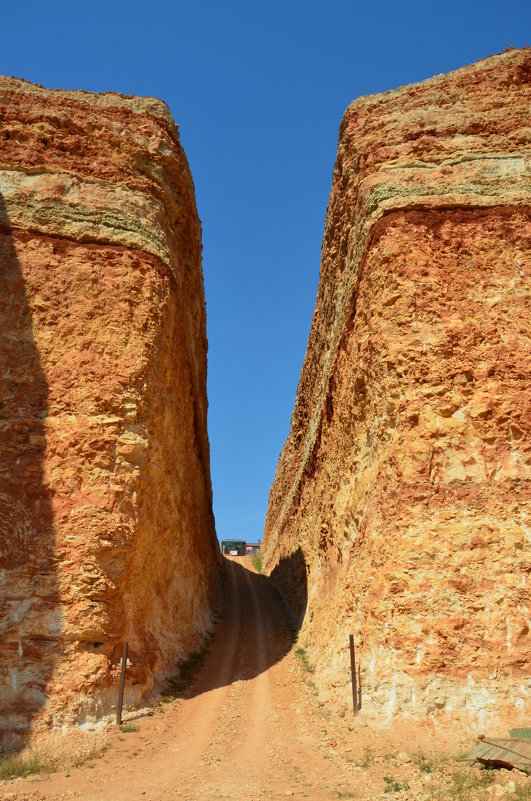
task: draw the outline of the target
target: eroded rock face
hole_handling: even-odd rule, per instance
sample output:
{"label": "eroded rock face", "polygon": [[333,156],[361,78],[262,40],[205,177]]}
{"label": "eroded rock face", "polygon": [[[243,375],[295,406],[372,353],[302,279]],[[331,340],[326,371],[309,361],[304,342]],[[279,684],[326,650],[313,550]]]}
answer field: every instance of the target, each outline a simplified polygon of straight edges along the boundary
{"label": "eroded rock face", "polygon": [[219,558],[212,511],[207,425],[205,313],[201,264],[201,236],[192,180],[176,127],[166,106],[158,100],[76,92],[52,92],[16,79],[0,78],[0,549],[0,732],[5,743],[17,740],[36,719],[43,724],[78,721],[110,710],[116,699],[116,682],[122,640],[128,640],[130,649],[126,702],[137,703],[185,654],[199,646],[216,599]]}
{"label": "eroded rock face", "polygon": [[528,137],[531,67],[531,49],[507,52],[445,76],[353,102],[343,118],[325,229],[318,296],[289,436],[282,451],[270,497],[264,537],[264,562],[303,621],[301,633],[324,696],[349,704],[348,634],[354,633],[361,666],[363,714],[383,722],[397,714],[467,720],[474,724],[525,718],[529,641],[528,536],[530,497],[530,238]]}

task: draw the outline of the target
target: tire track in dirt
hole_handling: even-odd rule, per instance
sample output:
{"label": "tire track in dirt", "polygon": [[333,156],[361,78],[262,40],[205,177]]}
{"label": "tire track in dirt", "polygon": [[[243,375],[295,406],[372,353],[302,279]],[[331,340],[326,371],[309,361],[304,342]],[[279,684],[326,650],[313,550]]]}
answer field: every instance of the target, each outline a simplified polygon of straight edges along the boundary
{"label": "tire track in dirt", "polygon": [[[205,758],[208,774],[207,787],[198,798],[231,797],[245,789],[245,794],[254,795],[259,792],[267,734],[271,695],[268,670],[269,656],[266,645],[265,624],[257,589],[257,583],[261,578],[237,564],[228,562],[227,570],[237,577],[242,617],[238,649],[227,702],[220,714]],[[245,776],[236,766],[246,765]],[[235,788],[235,776],[239,784]]]}
{"label": "tire track in dirt", "polygon": [[271,663],[271,656],[268,652],[264,617],[257,589],[262,578],[246,570],[244,574],[246,589],[246,607],[249,617],[249,636],[246,643],[246,650],[250,650],[248,657],[254,676],[247,681],[242,694],[245,700],[245,708],[238,718],[241,724],[239,755],[242,764],[247,765],[247,779],[249,783],[259,784],[264,771],[264,762],[267,743],[269,739],[270,717],[272,711],[270,679],[268,668]]}
{"label": "tire track in dirt", "polygon": [[[227,702],[236,671],[237,657],[241,638],[242,612],[241,591],[238,579],[233,568],[229,566],[228,571],[229,587],[226,597],[225,613],[218,628],[212,649],[208,653],[204,665],[194,689],[194,697],[189,700],[182,710],[181,720],[188,733],[186,737],[186,763],[193,766],[208,748],[211,742],[212,732]],[[181,745],[177,743],[173,750],[180,751]]]}

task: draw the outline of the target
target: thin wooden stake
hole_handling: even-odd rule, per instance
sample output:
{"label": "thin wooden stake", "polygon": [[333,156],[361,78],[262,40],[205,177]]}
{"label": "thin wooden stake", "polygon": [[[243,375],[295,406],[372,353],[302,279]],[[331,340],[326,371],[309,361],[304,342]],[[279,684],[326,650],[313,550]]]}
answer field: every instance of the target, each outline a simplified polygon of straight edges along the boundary
{"label": "thin wooden stake", "polygon": [[117,725],[121,725],[122,721],[122,714],[125,680],[126,668],[127,664],[128,642],[124,642],[122,650],[122,655],[121,672],[119,690],[118,702],[116,720]]}
{"label": "thin wooden stake", "polygon": [[349,635],[350,645],[351,673],[352,681],[353,710],[355,716],[357,715],[358,709],[358,698],[357,689],[356,670],[355,657],[354,642],[354,638],[352,634]]}

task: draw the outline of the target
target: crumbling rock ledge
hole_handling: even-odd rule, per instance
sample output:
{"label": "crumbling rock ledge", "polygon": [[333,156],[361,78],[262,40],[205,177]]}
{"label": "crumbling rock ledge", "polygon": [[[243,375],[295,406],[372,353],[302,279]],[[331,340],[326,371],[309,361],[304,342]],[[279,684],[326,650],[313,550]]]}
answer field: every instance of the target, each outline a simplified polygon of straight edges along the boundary
{"label": "crumbling rock ledge", "polygon": [[128,639],[130,651],[125,703],[137,703],[172,670],[180,657],[199,647],[217,597],[219,558],[213,520],[207,428],[205,309],[201,265],[201,234],[190,171],[172,117],[162,101],[109,94],[51,91],[16,79],[0,78],[0,562],[0,741],[8,745],[25,736],[31,727],[83,721],[111,710],[116,701],[116,683],[122,642]]}
{"label": "crumbling rock ledge", "polygon": [[290,431],[279,461],[269,501],[263,544],[264,564],[303,619],[300,637],[316,667],[316,680],[324,697],[343,705],[349,704],[348,634],[354,632],[361,668],[364,715],[384,724],[396,715],[478,724],[524,719],[529,710],[524,679],[529,665],[528,607],[530,476],[530,303],[529,110],[531,102],[531,49],[511,50],[445,76],[352,102],[343,118],[324,235],[319,290]]}

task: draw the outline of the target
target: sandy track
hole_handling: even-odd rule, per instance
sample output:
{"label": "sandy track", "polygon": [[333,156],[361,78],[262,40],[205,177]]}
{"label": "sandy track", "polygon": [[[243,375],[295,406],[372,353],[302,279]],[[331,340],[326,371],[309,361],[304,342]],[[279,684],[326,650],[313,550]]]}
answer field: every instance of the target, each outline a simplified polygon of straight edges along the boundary
{"label": "sandy track", "polygon": [[[369,727],[361,715],[354,719],[350,710],[334,711],[314,696],[308,677],[293,652],[281,605],[268,579],[246,568],[246,560],[227,561],[225,610],[201,671],[185,698],[176,699],[149,716],[146,709],[128,713],[127,722],[134,721],[140,730],[128,733],[112,725],[105,735],[111,747],[106,753],[76,769],[63,770],[50,776],[0,783],[0,801],[168,801],[175,798],[184,801],[276,801],[288,797],[327,801],[343,798],[419,801],[456,797],[451,790],[454,773],[480,783],[480,771],[463,765],[461,758],[438,763],[441,746],[460,754],[473,744],[468,737],[454,742],[455,732],[444,745],[441,730],[409,723],[395,724],[389,732]],[[506,789],[515,780],[522,791],[530,780],[503,770],[492,779],[494,785],[461,797],[487,801],[501,792],[508,801],[517,797]],[[72,735],[57,741],[67,761],[75,751]],[[415,757],[420,753],[431,761],[432,772],[426,773]],[[389,780],[404,789],[390,793]],[[103,734],[96,732],[89,739],[98,740]]]}
{"label": "sandy track", "polygon": [[333,767],[314,733],[310,733],[307,689],[300,682],[299,669],[290,650],[290,641],[281,604],[267,579],[246,568],[240,559],[227,560],[227,588],[224,613],[201,671],[186,699],[179,699],[165,707],[165,713],[137,720],[139,732],[120,735],[117,730],[112,734],[113,745],[106,755],[85,766],[33,782],[11,783],[5,787],[13,800],[82,798],[88,801],[116,801],[178,799],[274,799],[293,795],[322,801],[338,797],[337,786],[344,785],[338,764]]}

